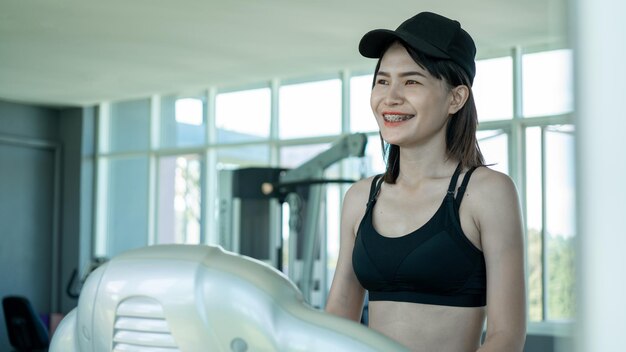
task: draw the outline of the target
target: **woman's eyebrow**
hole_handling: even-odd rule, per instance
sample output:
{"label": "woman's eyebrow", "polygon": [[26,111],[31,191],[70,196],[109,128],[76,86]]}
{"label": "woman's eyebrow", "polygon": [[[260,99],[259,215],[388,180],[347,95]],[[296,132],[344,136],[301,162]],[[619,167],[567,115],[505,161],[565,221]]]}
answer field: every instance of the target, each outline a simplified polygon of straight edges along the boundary
{"label": "woman's eyebrow", "polygon": [[[417,71],[406,71],[408,72],[403,72],[399,74],[400,77],[415,76],[420,76],[426,78],[426,76],[424,73]],[[377,75],[388,77],[392,76],[387,72],[383,71],[379,71]]]}

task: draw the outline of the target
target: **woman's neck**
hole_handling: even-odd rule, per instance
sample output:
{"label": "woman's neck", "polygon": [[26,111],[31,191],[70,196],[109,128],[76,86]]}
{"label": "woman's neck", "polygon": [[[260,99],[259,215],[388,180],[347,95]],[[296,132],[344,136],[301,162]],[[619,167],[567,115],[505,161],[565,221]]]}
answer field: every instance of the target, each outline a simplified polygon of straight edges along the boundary
{"label": "woman's neck", "polygon": [[445,148],[441,149],[442,148],[424,149],[426,148],[414,149],[400,148],[399,159],[400,157],[400,169],[398,177],[398,181],[402,182],[411,183],[419,182],[425,179],[448,177],[454,172],[458,164],[458,160],[453,160],[448,157]]}

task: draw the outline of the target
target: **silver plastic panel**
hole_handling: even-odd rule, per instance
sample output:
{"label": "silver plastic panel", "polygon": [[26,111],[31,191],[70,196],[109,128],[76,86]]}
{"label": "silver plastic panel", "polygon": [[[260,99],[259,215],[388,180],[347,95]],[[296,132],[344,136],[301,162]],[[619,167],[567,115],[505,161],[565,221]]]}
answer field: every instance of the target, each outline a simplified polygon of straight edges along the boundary
{"label": "silver plastic panel", "polygon": [[62,321],[52,340],[50,352],[95,352],[108,351],[129,352],[199,352],[210,351],[237,352],[260,351],[406,351],[406,349],[391,339],[360,324],[337,317],[316,309],[305,303],[301,293],[287,277],[272,267],[257,260],[227,252],[218,247],[199,245],[159,245],[126,252],[114,258],[96,270],[88,279],[81,294],[77,308]]}

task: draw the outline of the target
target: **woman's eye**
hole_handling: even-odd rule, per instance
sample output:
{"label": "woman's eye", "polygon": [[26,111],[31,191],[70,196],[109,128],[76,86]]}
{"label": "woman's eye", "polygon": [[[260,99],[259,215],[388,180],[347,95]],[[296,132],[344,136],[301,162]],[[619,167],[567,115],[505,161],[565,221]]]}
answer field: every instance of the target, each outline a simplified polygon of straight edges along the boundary
{"label": "woman's eye", "polygon": [[408,85],[418,84],[420,83],[415,80],[407,80],[406,83]]}
{"label": "woman's eye", "polygon": [[387,80],[382,79],[378,79],[377,82],[377,84],[382,85],[386,85],[388,84]]}

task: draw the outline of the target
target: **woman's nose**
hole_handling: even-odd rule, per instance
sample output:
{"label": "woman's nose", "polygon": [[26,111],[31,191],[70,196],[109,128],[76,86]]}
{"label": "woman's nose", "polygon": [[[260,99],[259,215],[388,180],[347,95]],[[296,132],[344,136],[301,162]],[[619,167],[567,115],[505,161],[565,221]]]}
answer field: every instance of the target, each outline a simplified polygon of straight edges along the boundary
{"label": "woman's nose", "polygon": [[401,103],[403,99],[403,94],[402,96],[401,88],[394,84],[392,84],[387,91],[387,93],[385,97],[385,103],[388,105],[396,105]]}

